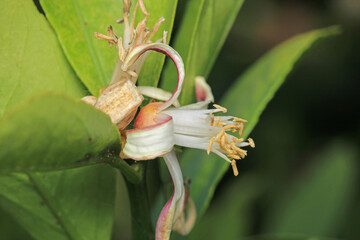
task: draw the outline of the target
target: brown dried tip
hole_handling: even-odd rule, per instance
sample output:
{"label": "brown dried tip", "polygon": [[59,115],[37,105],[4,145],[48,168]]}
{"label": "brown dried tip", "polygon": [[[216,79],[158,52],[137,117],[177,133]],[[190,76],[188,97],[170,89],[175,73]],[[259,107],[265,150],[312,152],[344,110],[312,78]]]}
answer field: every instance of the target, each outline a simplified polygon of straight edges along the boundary
{"label": "brown dried tip", "polygon": [[124,18],[118,18],[120,19],[116,19],[115,22],[119,24],[124,22]]}
{"label": "brown dried tip", "polygon": [[110,116],[112,122],[117,125],[119,129],[123,129],[130,123],[134,116],[138,107],[139,107],[143,100],[143,97],[139,91],[133,83],[128,79],[110,85],[103,90],[96,103],[94,106]]}
{"label": "brown dried tip", "polygon": [[123,9],[124,13],[128,13],[130,9],[131,5],[131,0],[123,0],[123,6],[124,4]]}

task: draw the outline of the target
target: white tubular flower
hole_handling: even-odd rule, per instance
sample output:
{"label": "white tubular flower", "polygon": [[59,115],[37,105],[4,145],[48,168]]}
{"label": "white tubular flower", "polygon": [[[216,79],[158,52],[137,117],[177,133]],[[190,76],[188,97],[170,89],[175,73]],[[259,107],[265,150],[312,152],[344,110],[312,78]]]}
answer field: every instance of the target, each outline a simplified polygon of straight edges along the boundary
{"label": "white tubular flower", "polygon": [[[250,138],[245,141],[241,138],[244,126],[247,121],[243,119],[231,116],[214,116],[220,112],[227,113],[226,109],[218,105],[214,104],[215,109],[205,109],[209,103],[213,101],[213,96],[210,88],[206,83],[204,79],[197,77],[195,83],[197,99],[202,101],[182,107],[176,108],[167,108],[175,98],[170,98],[166,103],[152,103],[142,108],[138,116],[135,121],[135,129],[126,131],[127,143],[122,152],[129,157],[137,160],[144,159],[151,159],[163,155],[171,150],[171,144],[175,144],[180,146],[205,150],[209,153],[213,152],[231,164],[235,177],[238,173],[235,160],[243,159],[247,155],[247,151],[241,148],[248,146],[255,147],[254,141]],[[155,147],[156,152],[151,152],[147,150],[151,145]],[[154,141],[155,137],[148,134],[151,128],[151,134],[156,134],[158,141]],[[180,90],[178,87],[174,94],[179,95]],[[136,131],[138,135],[135,136],[131,131]],[[233,136],[233,134],[238,133],[239,137]],[[137,140],[141,135],[141,142]],[[164,126],[169,126],[166,130]],[[180,85],[182,80],[180,78]]]}
{"label": "white tubular flower", "polygon": [[[182,175],[173,148],[175,144],[181,146],[206,150],[208,154],[212,152],[218,155],[230,163],[236,176],[238,174],[235,160],[245,158],[247,151],[240,148],[247,146],[255,147],[254,142],[249,138],[247,142],[229,134],[238,132],[241,137],[246,120],[230,116],[214,116],[219,112],[226,112],[226,109],[218,105],[214,104],[215,109],[205,109],[209,103],[213,101],[211,90],[203,78],[196,78],[196,89],[197,99],[203,100],[197,103],[177,108],[169,108],[177,99],[182,89],[184,78],[184,65],[180,56],[176,51],[166,45],[158,43],[136,47],[130,52],[123,65],[124,69],[146,51],[153,50],[164,53],[172,59],[178,69],[178,80],[176,89],[170,97],[164,102],[150,103],[141,109],[134,122],[134,129],[122,131],[123,139],[122,157],[138,160],[148,160],[163,156],[168,167],[174,183],[174,193],[161,212],[156,228],[156,240],[168,240],[172,229],[181,234],[187,234],[193,227],[196,216],[195,205],[184,191]],[[185,202],[189,202],[189,211],[187,221],[184,214]]]}

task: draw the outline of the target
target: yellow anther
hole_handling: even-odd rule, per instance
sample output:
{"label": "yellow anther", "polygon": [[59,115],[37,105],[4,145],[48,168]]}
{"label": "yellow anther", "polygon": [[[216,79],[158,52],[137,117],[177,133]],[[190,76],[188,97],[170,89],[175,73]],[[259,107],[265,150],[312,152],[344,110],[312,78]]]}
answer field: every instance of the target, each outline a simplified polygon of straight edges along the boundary
{"label": "yellow anther", "polygon": [[232,140],[235,142],[242,142],[245,140],[243,138],[237,139],[236,137],[232,137]]}
{"label": "yellow anther", "polygon": [[215,140],[216,142],[220,141],[221,137],[225,132],[226,131],[222,130],[216,135]]}
{"label": "yellow anther", "polygon": [[224,134],[226,144],[229,145],[230,145],[230,143],[229,138],[227,134]]}
{"label": "yellow anther", "polygon": [[225,130],[226,130],[234,128],[236,128],[235,125],[228,125],[221,128]]}
{"label": "yellow anther", "polygon": [[239,126],[239,135],[242,136],[243,132],[244,124],[241,122]]}
{"label": "yellow anther", "polygon": [[247,151],[242,149],[236,149],[238,150],[237,153],[241,158],[245,158],[246,154],[247,156]]}
{"label": "yellow anther", "polygon": [[236,164],[236,161],[234,160],[232,160],[231,165],[233,170],[234,176],[238,176],[239,172],[238,174],[238,171]]}
{"label": "yellow anther", "polygon": [[237,117],[233,117],[233,119],[234,121],[246,123],[248,121]]}
{"label": "yellow anther", "polygon": [[220,121],[220,117],[216,117],[216,120],[213,126],[216,126],[214,127],[219,126]]}
{"label": "yellow anther", "polygon": [[230,154],[226,155],[230,158],[232,158],[237,160],[241,159],[239,158],[241,157],[235,154]]}
{"label": "yellow anther", "polygon": [[209,141],[209,145],[207,150],[207,154],[209,155],[211,151],[211,149],[215,139],[215,137],[212,137]]}
{"label": "yellow anther", "polygon": [[210,117],[210,126],[214,126],[214,116],[211,112]]}
{"label": "yellow anther", "polygon": [[223,113],[226,113],[227,111],[227,109],[219,105],[215,104],[212,105],[217,109],[219,109],[223,111]]}
{"label": "yellow anther", "polygon": [[248,138],[249,145],[253,148],[255,148],[255,144],[252,138]]}

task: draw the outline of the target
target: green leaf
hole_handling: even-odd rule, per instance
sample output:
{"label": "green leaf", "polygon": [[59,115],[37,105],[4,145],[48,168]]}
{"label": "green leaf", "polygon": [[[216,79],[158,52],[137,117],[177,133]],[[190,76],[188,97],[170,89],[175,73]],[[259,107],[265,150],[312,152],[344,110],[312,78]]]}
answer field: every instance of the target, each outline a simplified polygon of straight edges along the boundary
{"label": "green leaf", "polygon": [[[194,86],[194,78],[199,75],[207,77],[225,40],[238,13],[244,1],[240,0],[219,1],[215,0],[194,0],[187,2],[186,9],[174,42],[174,49],[178,51],[184,60],[186,74],[184,86],[182,91],[181,104],[187,104],[195,101]],[[162,88],[171,91],[175,90],[177,71],[170,63],[165,65],[162,81]]]}
{"label": "green leaf", "polygon": [[[106,33],[107,26],[112,25],[117,36],[122,36],[123,28],[123,24],[118,24],[114,21],[122,16],[123,1],[117,0],[66,0],[62,1],[40,0],[41,4],[49,21],[57,33],[66,55],[78,75],[93,95],[97,96],[100,88],[104,87],[110,82],[115,65],[118,58],[118,54],[115,47],[111,49],[106,41],[96,39],[93,32],[99,32]],[[159,1],[144,1],[150,15],[148,27],[152,27],[159,17],[163,16],[167,19],[164,25],[160,28],[154,39],[162,34],[162,30],[167,30],[171,32],[176,6],[176,1],[170,1],[163,0]],[[141,72],[141,76],[140,83],[148,85],[156,85],[161,71],[164,59],[158,56],[150,56]],[[138,16],[142,15],[139,9]],[[135,1],[133,1],[133,6],[135,6]]]}
{"label": "green leaf", "polygon": [[357,157],[356,148],[341,142],[335,142],[327,147],[324,151],[312,160],[313,164],[309,168],[298,180],[295,184],[292,184],[282,196],[279,196],[272,207],[265,225],[265,231],[271,233],[288,233],[338,237],[345,221],[347,216],[345,211],[350,210],[348,204],[352,201],[354,194],[358,188],[357,183],[358,155]]}
{"label": "green leaf", "polygon": [[110,119],[107,115],[87,104],[79,100],[75,101],[63,96],[53,95],[47,95],[37,97],[20,106],[0,120],[0,172],[52,170],[82,166],[102,162],[110,162],[118,158],[121,147],[120,140],[120,136],[116,126],[112,124]]}
{"label": "green leaf", "polygon": [[339,239],[325,237],[311,236],[304,234],[260,234],[262,235],[257,235],[244,238],[242,239],[249,240],[341,240]]}
{"label": "green leaf", "polygon": [[14,217],[30,234],[33,238],[46,240],[51,239],[110,239],[112,228],[114,204],[114,170],[108,167],[100,166],[90,166],[90,167],[54,172],[43,174],[38,173],[26,174],[22,174],[0,175],[0,203],[4,209]]}
{"label": "green leaf", "polygon": [[63,92],[73,97],[78,97],[83,96],[86,92],[69,65],[53,32],[43,16],[37,10],[32,1],[8,0],[4,0],[0,2],[0,30],[2,34],[0,36],[0,108],[0,117],[10,108],[22,102],[30,96],[40,92],[49,91]]}
{"label": "green leaf", "polygon": [[47,0],[41,0],[40,2],[46,14],[47,18],[57,34],[61,44],[68,59],[77,74],[88,89],[96,97],[100,89],[108,84],[111,78],[117,59],[117,52],[115,47],[111,49],[106,41],[95,39],[94,32],[102,32],[106,34],[106,29],[108,25],[114,25],[115,32],[120,32],[119,25],[115,23],[115,20],[121,17],[122,9],[122,1],[118,0],[110,0],[106,1],[100,0],[88,0],[84,1],[78,0],[51,1]]}
{"label": "green leaf", "polygon": [[[249,120],[245,127],[243,138],[247,137],[256,124],[261,113],[264,109],[300,57],[318,40],[339,33],[339,27],[330,27],[305,33],[295,37],[287,41],[273,49],[259,60],[242,76],[236,81],[235,85],[231,87],[228,93],[220,104],[228,109],[227,115],[237,116]],[[200,215],[205,211],[213,194],[217,184],[228,168],[229,164],[222,160],[214,154],[207,156],[204,151],[194,150],[186,150],[180,162],[183,171],[183,175],[192,179],[191,191]]]}
{"label": "green leaf", "polygon": [[[245,176],[244,178],[238,179],[232,183],[223,190],[219,192],[220,196],[212,203],[209,209],[205,214],[203,219],[197,224],[188,237],[189,240],[194,239],[206,239],[210,240],[227,239],[241,239],[249,235],[254,218],[251,207],[256,197],[258,197],[261,188],[255,176]],[[219,224],[219,219],[225,220],[226,224]]]}
{"label": "green leaf", "polygon": [[30,235],[16,222],[15,222],[11,216],[10,216],[0,208],[0,231],[2,240],[6,240],[23,239],[31,239]]}

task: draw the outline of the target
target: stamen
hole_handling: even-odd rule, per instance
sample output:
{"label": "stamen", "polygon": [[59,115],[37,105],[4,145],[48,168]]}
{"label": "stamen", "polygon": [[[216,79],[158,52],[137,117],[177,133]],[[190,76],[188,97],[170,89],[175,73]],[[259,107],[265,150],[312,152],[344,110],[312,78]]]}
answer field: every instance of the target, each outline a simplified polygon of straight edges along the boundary
{"label": "stamen", "polygon": [[222,128],[222,129],[226,130],[237,127],[234,125],[228,125],[223,127]]}
{"label": "stamen", "polygon": [[125,12],[129,12],[131,5],[131,1],[129,0],[123,0],[123,7],[124,5],[123,11]]}
{"label": "stamen", "polygon": [[145,15],[149,15],[149,14],[146,9],[144,5],[143,0],[138,0],[139,5],[140,3],[140,8],[143,14]]}
{"label": "stamen", "polygon": [[226,113],[227,111],[227,109],[219,105],[215,104],[212,105],[217,109],[219,109],[223,111],[223,113]]}
{"label": "stamen", "polygon": [[164,17],[160,17],[156,23],[155,24],[151,31],[151,34],[149,36],[148,41],[151,41],[151,38],[155,35],[159,28],[161,24],[161,23],[165,21],[165,18]]}
{"label": "stamen", "polygon": [[214,126],[214,117],[213,113],[210,113],[210,126]]}
{"label": "stamen", "polygon": [[219,126],[220,121],[220,117],[216,117],[216,121],[213,126],[216,126],[214,127]]}
{"label": "stamen", "polygon": [[135,6],[131,21],[130,26],[130,36],[132,40],[134,36],[134,32],[135,20],[137,11],[139,4],[139,2],[137,2]]}
{"label": "stamen", "polygon": [[230,158],[237,159],[237,160],[241,158],[237,155],[233,154],[231,154],[226,155]]}
{"label": "stamen", "polygon": [[121,61],[124,61],[125,57],[125,50],[123,46],[123,42],[121,36],[118,40],[118,45],[117,43],[119,57]]}
{"label": "stamen", "polygon": [[215,139],[216,142],[219,142],[221,137],[225,132],[224,130],[221,130],[217,135]]}
{"label": "stamen", "polygon": [[234,160],[232,160],[231,165],[233,170],[234,176],[238,176],[239,172],[238,174],[238,171],[236,164],[236,161]]}
{"label": "stamen", "polygon": [[233,120],[236,121],[245,123],[248,121],[237,117],[233,117]]}
{"label": "stamen", "polygon": [[108,36],[97,32],[94,32],[94,35],[97,39],[109,41],[107,42],[111,43],[109,42],[116,43],[113,37]]}
{"label": "stamen", "polygon": [[244,124],[242,121],[239,125],[239,135],[242,136],[243,132]]}
{"label": "stamen", "polygon": [[163,31],[163,36],[162,40],[164,44],[167,44],[167,40],[166,40],[168,35],[168,31]]}
{"label": "stamen", "polygon": [[137,33],[132,43],[132,45],[140,44],[138,42],[139,38],[140,40],[141,35],[144,31],[145,30],[149,15],[146,15],[144,19],[140,22],[138,24],[136,28],[136,31]]}
{"label": "stamen", "polygon": [[209,141],[209,145],[207,150],[207,154],[209,155],[211,151],[211,149],[215,139],[215,137],[212,137]]}
{"label": "stamen", "polygon": [[248,138],[248,140],[250,147],[255,148],[255,144],[252,138]]}

